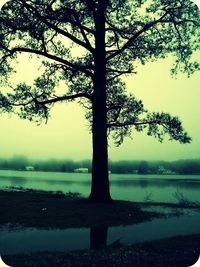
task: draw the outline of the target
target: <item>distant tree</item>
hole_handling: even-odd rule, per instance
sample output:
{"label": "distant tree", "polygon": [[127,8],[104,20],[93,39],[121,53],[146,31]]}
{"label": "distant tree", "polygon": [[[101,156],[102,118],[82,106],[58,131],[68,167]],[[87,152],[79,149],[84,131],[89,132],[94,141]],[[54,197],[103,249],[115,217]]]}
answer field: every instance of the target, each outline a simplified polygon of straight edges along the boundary
{"label": "distant tree", "polygon": [[[1,88],[5,85],[10,88],[9,93],[1,92],[0,97],[1,112],[14,112],[24,119],[35,120],[39,122],[43,119],[48,119],[51,107],[57,102],[78,100],[81,105],[86,108],[86,118],[90,121],[93,140],[92,187],[90,197],[90,201],[107,201],[111,200],[109,189],[107,139],[110,133],[119,146],[126,136],[130,136],[132,130],[141,131],[146,129],[148,135],[156,137],[161,142],[165,134],[169,135],[170,140],[176,140],[182,143],[188,143],[191,139],[183,129],[181,123],[178,118],[162,112],[150,112],[145,109],[141,100],[137,100],[134,95],[126,93],[126,86],[121,77],[127,74],[136,74],[136,68],[138,64],[142,64],[172,55],[174,56],[175,62],[172,71],[175,75],[179,70],[189,75],[199,68],[198,63],[192,61],[192,53],[200,47],[198,30],[199,24],[199,12],[197,7],[189,0],[83,0],[15,0],[7,3],[3,8],[0,15],[0,66]],[[15,87],[9,78],[16,67],[16,62],[22,53],[40,58],[43,72],[31,86],[22,82]],[[61,95],[58,90],[60,80],[65,84],[66,91]]]}
{"label": "distant tree", "polygon": [[24,156],[22,155],[16,155],[12,157],[9,161],[9,167],[10,169],[19,170],[25,170],[25,167],[29,164],[29,160]]}
{"label": "distant tree", "polygon": [[176,161],[172,163],[172,170],[180,174],[200,174],[200,160],[178,160],[180,161]]}
{"label": "distant tree", "polygon": [[67,160],[65,164],[63,161],[63,165],[65,165],[65,171],[68,172],[73,172],[75,168],[75,162],[72,160]]}
{"label": "distant tree", "polygon": [[1,158],[0,159],[0,169],[8,169],[9,167],[8,160]]}
{"label": "distant tree", "polygon": [[138,173],[141,174],[147,174],[149,170],[149,165],[147,161],[141,161],[138,168]]}

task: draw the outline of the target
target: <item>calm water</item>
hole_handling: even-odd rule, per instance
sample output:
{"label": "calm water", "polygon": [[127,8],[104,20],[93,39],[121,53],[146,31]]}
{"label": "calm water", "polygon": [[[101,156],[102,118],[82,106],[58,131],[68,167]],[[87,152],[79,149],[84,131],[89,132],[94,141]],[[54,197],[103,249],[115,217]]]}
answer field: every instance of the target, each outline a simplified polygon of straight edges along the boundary
{"label": "calm water", "polygon": [[[114,174],[110,174],[111,188],[111,194],[114,199],[119,199],[135,201],[140,201],[149,200],[165,202],[177,202],[177,198],[175,196],[177,192],[182,194],[188,200],[200,202],[200,175],[158,175]],[[73,192],[78,192],[85,196],[89,196],[91,180],[90,174],[72,173],[41,172],[14,171],[2,170],[0,172],[0,188],[11,187],[19,187],[54,191]]]}
{"label": "calm water", "polygon": [[167,238],[180,235],[187,235],[200,233],[199,225],[200,221],[200,213],[193,211],[187,211],[187,214],[178,217],[174,217],[166,219],[155,219],[152,221],[124,227],[94,228],[70,229],[58,230],[60,229],[48,230],[41,230],[30,228],[28,228],[11,231],[6,228],[0,230],[0,255],[8,254],[27,253],[49,251],[57,251],[64,252],[68,251],[92,248],[98,248],[112,245],[118,243],[118,242],[123,245],[129,245],[141,242],[161,239],[162,238]]}

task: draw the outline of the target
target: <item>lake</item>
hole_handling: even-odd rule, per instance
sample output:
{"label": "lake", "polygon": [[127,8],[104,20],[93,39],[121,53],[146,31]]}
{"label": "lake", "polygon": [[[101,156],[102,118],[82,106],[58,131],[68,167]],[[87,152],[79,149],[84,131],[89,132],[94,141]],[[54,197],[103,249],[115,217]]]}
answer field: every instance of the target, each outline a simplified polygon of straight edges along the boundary
{"label": "lake", "polygon": [[[114,199],[128,200],[133,201],[142,201],[171,202],[175,203],[179,201],[179,197],[183,197],[188,200],[198,202],[200,202],[200,175],[149,175],[127,174],[110,174],[110,180],[111,194]],[[75,173],[42,172],[28,171],[22,171],[0,170],[0,188],[13,187],[18,187],[51,191],[74,192],[78,192],[86,197],[90,194],[91,174]]]}

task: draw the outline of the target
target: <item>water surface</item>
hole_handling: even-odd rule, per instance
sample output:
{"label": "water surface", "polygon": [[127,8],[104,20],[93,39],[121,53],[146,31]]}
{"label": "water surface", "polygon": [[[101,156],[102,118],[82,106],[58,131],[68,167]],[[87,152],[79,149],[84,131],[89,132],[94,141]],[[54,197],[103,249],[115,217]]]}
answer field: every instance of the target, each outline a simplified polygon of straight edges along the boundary
{"label": "water surface", "polygon": [[60,230],[59,229],[45,230],[30,228],[11,230],[7,227],[0,229],[0,255],[6,254],[29,253],[33,252],[56,251],[63,252],[83,249],[96,248],[108,246],[112,246],[117,244],[128,245],[165,238],[181,235],[187,235],[200,233],[200,212],[194,211],[187,211],[187,213],[178,217],[172,217],[165,219],[155,219],[151,221],[127,226],[95,228],[68,229]]}
{"label": "water surface", "polygon": [[[62,230],[58,229],[50,229],[22,228],[11,230],[8,225],[0,229],[0,255],[9,254],[52,251],[67,251],[102,247],[115,245],[119,243],[123,245],[129,245],[137,243],[171,237],[179,235],[187,235],[200,233],[200,213],[196,211],[189,211],[185,214],[178,217],[170,217],[166,219],[155,219],[151,221],[128,226],[95,228],[67,229]],[[165,202],[177,202],[178,200],[175,196],[177,193],[192,201],[200,201],[200,176],[184,175],[144,175],[110,174],[112,198],[119,199],[137,201],[151,200]],[[89,174],[69,173],[36,172],[14,171],[0,171],[0,188],[13,187],[18,187],[44,190],[70,192],[79,192],[85,196],[89,196],[91,179]]]}
{"label": "water surface", "polygon": [[[118,199],[134,201],[143,201],[145,200],[163,202],[178,202],[177,195],[182,196],[191,201],[196,201],[200,202],[200,175],[148,175],[126,174],[110,174],[111,193],[113,198]],[[19,187],[26,188],[68,192],[78,192],[86,197],[90,194],[91,174],[71,173],[45,172],[13,171],[2,170],[0,172],[0,188],[11,187]]]}

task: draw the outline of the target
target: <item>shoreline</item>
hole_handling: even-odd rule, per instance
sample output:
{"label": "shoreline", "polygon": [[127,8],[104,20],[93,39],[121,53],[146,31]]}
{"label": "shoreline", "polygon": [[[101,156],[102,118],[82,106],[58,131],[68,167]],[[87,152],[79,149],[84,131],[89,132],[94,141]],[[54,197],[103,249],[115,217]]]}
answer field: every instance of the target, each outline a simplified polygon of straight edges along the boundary
{"label": "shoreline", "polygon": [[158,212],[142,211],[135,202],[116,200],[110,203],[90,203],[87,199],[82,197],[77,193],[71,193],[65,194],[60,192],[38,191],[32,190],[14,191],[0,190],[0,203],[1,208],[0,225],[4,225],[8,224],[12,227],[19,224],[25,227],[50,228],[60,228],[60,229],[73,227],[74,228],[102,226],[115,226],[133,224],[157,218],[165,216]]}
{"label": "shoreline", "polygon": [[0,206],[1,210],[0,223],[0,227],[3,225],[9,224],[11,228],[17,225],[22,225],[22,227],[53,228],[63,229],[72,227],[73,228],[100,226],[115,226],[135,224],[151,220],[155,218],[166,218],[166,213],[156,211],[142,210],[144,208],[150,207],[154,208],[158,207],[165,208],[173,208],[177,210],[172,216],[182,214],[182,209],[193,209],[200,210],[200,204],[193,202],[167,203],[150,201],[142,202],[135,202],[119,200],[114,200],[110,203],[92,203],[78,193],[67,193],[48,191],[28,189],[24,189],[8,190],[0,189]]}
{"label": "shoreline", "polygon": [[181,236],[149,242],[139,244],[130,246],[116,247],[112,247],[96,250],[86,250],[62,253],[57,252],[53,253],[45,252],[28,254],[10,255],[3,255],[2,258],[7,265],[17,267],[82,267],[125,267],[188,267],[193,265],[198,260],[200,251],[200,234],[197,235]]}
{"label": "shoreline", "polygon": [[[170,205],[162,203],[137,203],[126,201],[114,201],[110,204],[98,204],[90,203],[80,195],[71,193],[65,194],[59,192],[37,191],[33,190],[17,191],[12,191],[0,190],[0,205],[1,209],[0,226],[9,224],[10,230],[14,229],[20,225],[20,227],[36,227],[39,229],[53,229],[57,228],[62,229],[71,227],[76,228],[84,227],[113,226],[136,224],[141,222],[145,222],[157,218],[164,218],[170,214],[158,212],[146,211],[141,210],[142,207],[157,206],[177,208],[176,214],[171,214],[172,217],[181,214],[183,208],[195,209],[191,206],[177,205]],[[181,236],[153,241],[144,242],[129,246],[121,245],[120,242],[115,242],[111,245],[97,249],[73,251],[71,252],[46,252],[14,255],[2,255],[2,259],[9,265],[15,267],[57,267],[87,267],[91,266],[96,267],[157,267],[188,267],[194,264],[200,253],[200,233],[195,235]]]}

